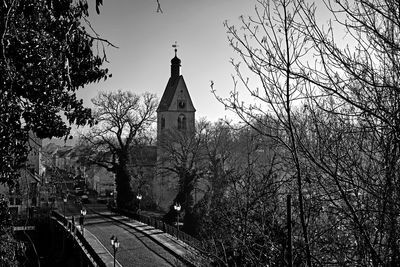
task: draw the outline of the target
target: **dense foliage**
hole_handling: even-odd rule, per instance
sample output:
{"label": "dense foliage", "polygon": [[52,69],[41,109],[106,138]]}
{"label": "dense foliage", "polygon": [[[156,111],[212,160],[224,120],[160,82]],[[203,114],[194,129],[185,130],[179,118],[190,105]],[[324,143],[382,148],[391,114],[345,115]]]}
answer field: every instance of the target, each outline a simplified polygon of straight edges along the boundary
{"label": "dense foliage", "polygon": [[0,199],[0,266],[21,266],[19,262],[24,256],[24,247],[23,243],[16,240],[13,235],[12,228],[11,219],[9,211],[7,206],[7,202],[2,196]]}
{"label": "dense foliage", "polygon": [[24,162],[29,148],[26,146],[29,130],[40,138],[61,137],[68,135],[70,128],[65,121],[79,125],[83,125],[92,122],[90,110],[84,107],[82,100],[77,99],[75,92],[87,84],[107,77],[107,69],[101,69],[103,59],[92,51],[93,43],[99,41],[96,37],[91,37],[81,23],[88,15],[88,5],[83,1],[58,0],[50,1],[41,1],[30,0],[26,1],[2,1],[0,8],[0,85],[0,167],[0,182],[12,184],[18,176],[18,170]]}

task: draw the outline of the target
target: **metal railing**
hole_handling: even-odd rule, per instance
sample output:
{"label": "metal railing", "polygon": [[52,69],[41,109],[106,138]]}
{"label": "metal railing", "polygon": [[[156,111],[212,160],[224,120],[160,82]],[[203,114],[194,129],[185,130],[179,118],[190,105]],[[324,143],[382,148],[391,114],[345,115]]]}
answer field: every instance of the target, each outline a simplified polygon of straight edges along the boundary
{"label": "metal railing", "polygon": [[51,213],[51,217],[52,216],[59,221],[65,226],[67,226],[68,222],[68,220],[63,216],[59,213],[53,210]]}
{"label": "metal railing", "polygon": [[112,211],[119,213],[128,217],[136,220],[153,227],[171,235],[181,240],[191,246],[203,252],[204,247],[202,242],[195,238],[189,235],[184,232],[177,229],[177,227],[172,226],[160,220],[154,218],[150,216],[141,215],[127,210],[113,208]]}
{"label": "metal railing", "polygon": [[67,231],[68,229],[70,233],[72,236],[74,232],[75,237],[78,239],[81,244],[82,247],[92,259],[96,265],[102,267],[106,267],[106,265],[100,257],[95,251],[93,248],[84,237],[81,232],[77,229],[76,225],[72,224],[72,222],[68,221],[67,218],[66,218],[59,213],[55,211],[52,211],[52,217],[53,217],[58,221],[63,224]]}

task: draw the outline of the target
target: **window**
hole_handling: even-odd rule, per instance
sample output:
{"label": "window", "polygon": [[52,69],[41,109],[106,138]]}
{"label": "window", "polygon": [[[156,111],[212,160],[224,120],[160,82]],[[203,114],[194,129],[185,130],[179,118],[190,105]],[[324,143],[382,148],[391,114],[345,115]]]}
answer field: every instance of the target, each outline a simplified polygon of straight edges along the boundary
{"label": "window", "polygon": [[165,118],[163,117],[161,117],[161,129],[164,129],[165,127]]}
{"label": "window", "polygon": [[178,109],[185,109],[186,105],[185,100],[178,100]]}
{"label": "window", "polygon": [[178,130],[186,130],[186,117],[182,114],[180,114],[178,118]]}

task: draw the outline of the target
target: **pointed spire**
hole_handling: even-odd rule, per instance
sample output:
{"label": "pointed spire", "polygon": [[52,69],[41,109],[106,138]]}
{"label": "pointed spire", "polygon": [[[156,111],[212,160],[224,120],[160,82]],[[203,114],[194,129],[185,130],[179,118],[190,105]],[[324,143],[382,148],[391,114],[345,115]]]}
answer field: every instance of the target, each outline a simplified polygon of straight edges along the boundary
{"label": "pointed spire", "polygon": [[171,77],[176,77],[180,76],[180,66],[181,61],[177,56],[177,48],[178,46],[176,41],[174,42],[176,43],[171,46],[174,47],[175,56],[171,61]]}
{"label": "pointed spire", "polygon": [[175,43],[171,46],[174,47],[175,55],[176,58],[177,56],[177,49],[178,45],[176,40]]}

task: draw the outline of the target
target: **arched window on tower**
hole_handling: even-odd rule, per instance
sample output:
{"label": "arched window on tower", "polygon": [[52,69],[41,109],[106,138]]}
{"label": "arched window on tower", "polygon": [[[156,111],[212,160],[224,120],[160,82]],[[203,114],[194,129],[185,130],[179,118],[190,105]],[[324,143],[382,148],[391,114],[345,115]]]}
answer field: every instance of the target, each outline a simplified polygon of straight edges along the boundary
{"label": "arched window on tower", "polygon": [[186,130],[186,117],[182,114],[180,114],[178,118],[178,130]]}
{"label": "arched window on tower", "polygon": [[183,129],[186,130],[186,118],[184,115],[182,121]]}
{"label": "arched window on tower", "polygon": [[165,127],[165,118],[163,117],[161,117],[161,129],[164,129]]}

